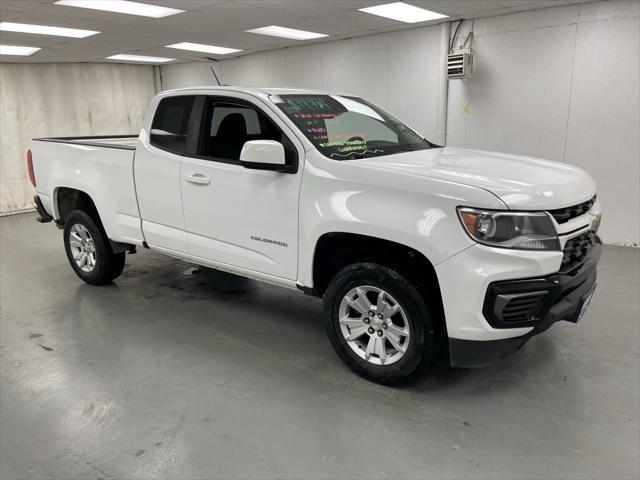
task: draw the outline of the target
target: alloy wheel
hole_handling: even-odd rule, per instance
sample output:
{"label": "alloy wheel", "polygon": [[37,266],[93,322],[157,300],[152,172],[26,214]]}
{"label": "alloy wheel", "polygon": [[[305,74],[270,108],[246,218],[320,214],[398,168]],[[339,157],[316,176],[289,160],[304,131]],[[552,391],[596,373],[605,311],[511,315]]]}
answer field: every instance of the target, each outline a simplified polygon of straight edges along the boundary
{"label": "alloy wheel", "polygon": [[380,288],[372,286],[359,286],[350,290],[343,298],[339,307],[339,322],[340,330],[349,347],[361,358],[370,363],[378,365],[390,365],[401,359],[407,351],[410,335],[410,326],[406,313],[400,304],[387,292]]}
{"label": "alloy wheel", "polygon": [[81,224],[74,224],[70,230],[69,241],[72,254],[77,266],[83,271],[89,273],[95,268],[96,260],[96,252],[94,240],[86,227]]}

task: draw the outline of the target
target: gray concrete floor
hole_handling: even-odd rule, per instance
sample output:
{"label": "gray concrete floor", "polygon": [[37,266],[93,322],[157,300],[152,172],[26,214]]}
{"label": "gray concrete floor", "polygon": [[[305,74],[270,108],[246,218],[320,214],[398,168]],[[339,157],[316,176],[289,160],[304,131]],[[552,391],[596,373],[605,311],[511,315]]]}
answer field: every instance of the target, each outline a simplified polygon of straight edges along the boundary
{"label": "gray concrete floor", "polygon": [[299,478],[639,478],[639,333],[640,249],[607,247],[602,258],[599,286],[590,311],[580,324],[559,323],[509,359],[479,370],[448,369],[444,361],[431,375],[406,388],[387,388],[364,381],[345,368],[331,349],[322,329],[320,301],[293,292],[251,281],[206,273],[183,277],[184,263],[146,251],[130,257],[123,276],[110,286],[94,287],[83,284],[71,271],[63,251],[61,233],[52,225],[38,225],[31,214],[0,219],[0,382],[0,478]]}

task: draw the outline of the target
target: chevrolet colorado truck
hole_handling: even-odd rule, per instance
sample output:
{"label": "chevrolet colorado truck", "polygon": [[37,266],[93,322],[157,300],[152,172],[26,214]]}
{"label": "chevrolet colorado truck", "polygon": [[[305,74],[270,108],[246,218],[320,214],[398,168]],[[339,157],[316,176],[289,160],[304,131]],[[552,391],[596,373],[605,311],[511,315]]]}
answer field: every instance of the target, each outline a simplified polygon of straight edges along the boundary
{"label": "chevrolet colorado truck", "polygon": [[228,86],[181,89],[160,93],[151,102],[139,136],[35,138],[26,158],[40,223],[54,221],[63,231],[65,251],[72,268],[83,281],[94,285],[110,282],[122,273],[126,254],[140,246],[193,263],[286,287],[323,298],[326,332],[335,351],[350,368],[367,378],[385,384],[401,383],[432,364],[444,346],[453,366],[481,366],[510,354],[560,319],[576,323],[585,312],[594,291],[601,244],[597,232],[602,214],[594,181],[585,171],[570,165],[509,154],[438,146],[377,106],[356,96],[308,90],[244,88]]}

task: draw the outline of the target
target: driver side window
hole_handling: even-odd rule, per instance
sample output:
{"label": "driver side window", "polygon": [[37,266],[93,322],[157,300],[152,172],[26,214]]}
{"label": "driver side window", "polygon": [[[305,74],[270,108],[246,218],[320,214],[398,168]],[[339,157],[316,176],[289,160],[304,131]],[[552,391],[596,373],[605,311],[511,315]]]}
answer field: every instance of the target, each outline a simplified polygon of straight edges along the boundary
{"label": "driver side window", "polygon": [[297,152],[293,144],[281,130],[259,109],[245,102],[216,98],[211,98],[206,101],[204,109],[201,133],[198,148],[198,156],[218,161],[230,163],[239,163],[240,153],[245,142],[252,140],[274,140],[283,144],[287,164],[297,161]]}

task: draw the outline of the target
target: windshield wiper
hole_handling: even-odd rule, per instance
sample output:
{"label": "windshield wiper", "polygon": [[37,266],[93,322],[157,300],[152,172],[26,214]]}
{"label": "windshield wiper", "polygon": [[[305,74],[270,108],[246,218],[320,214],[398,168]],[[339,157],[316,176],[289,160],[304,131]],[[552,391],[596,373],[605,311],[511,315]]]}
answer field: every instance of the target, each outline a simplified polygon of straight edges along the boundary
{"label": "windshield wiper", "polygon": [[384,154],[384,150],[376,148],[372,149],[367,148],[366,150],[362,151],[353,151],[345,153],[341,153],[337,152],[330,154],[330,158],[338,160],[347,160],[359,158],[367,158],[379,155],[375,154]]}
{"label": "windshield wiper", "polygon": [[348,160],[358,158],[364,158],[365,156],[365,152],[351,151],[353,152],[343,153],[332,153],[329,157],[339,160]]}
{"label": "windshield wiper", "polygon": [[365,158],[365,156],[366,152],[350,152],[348,157],[345,158],[348,159],[352,159],[361,158]]}

